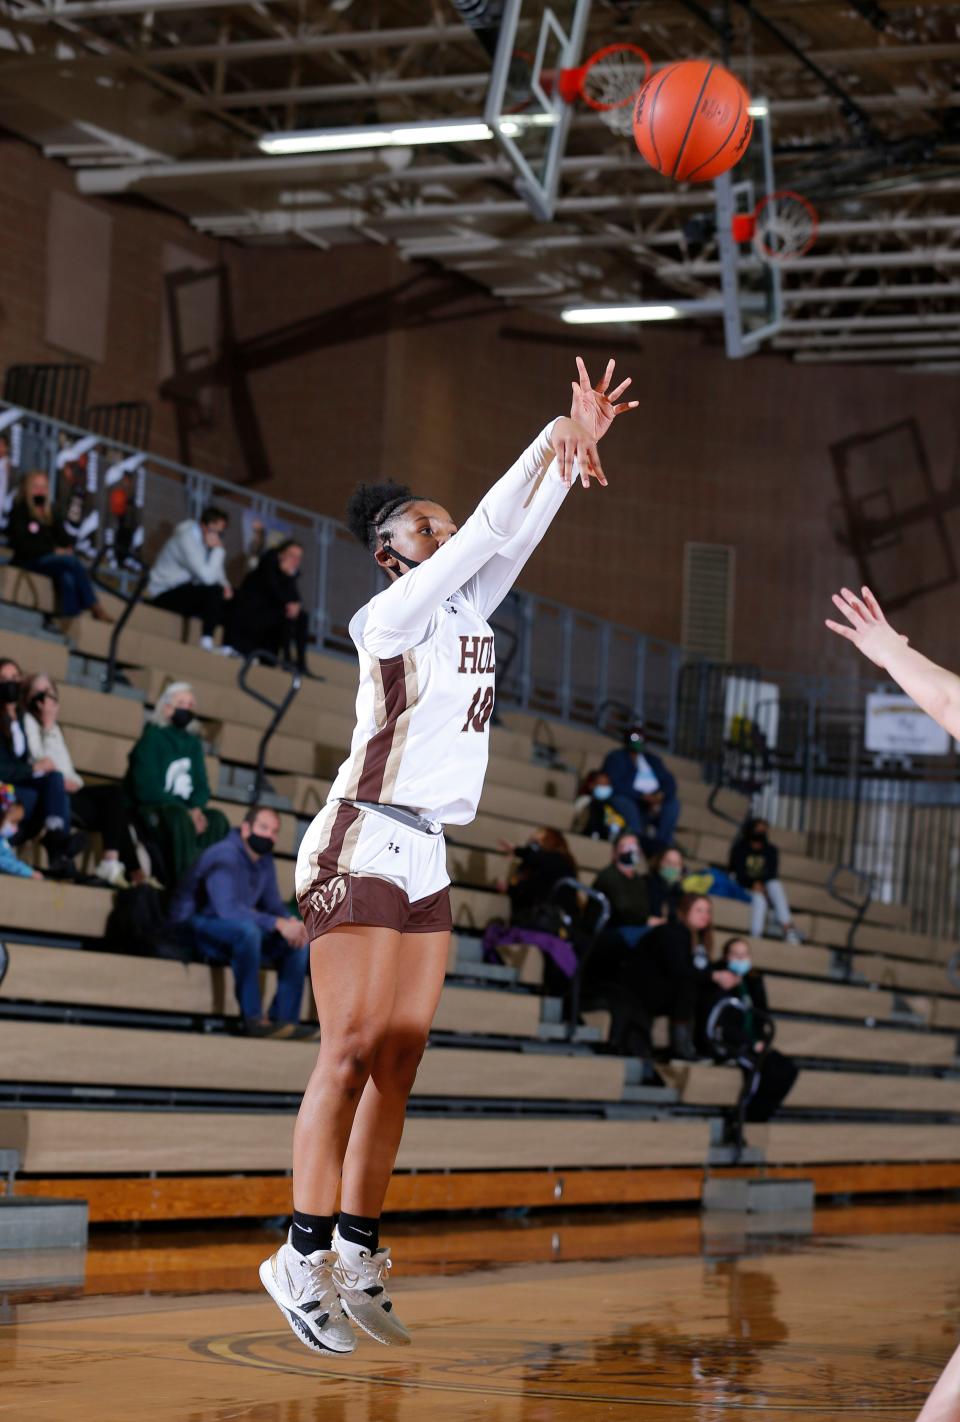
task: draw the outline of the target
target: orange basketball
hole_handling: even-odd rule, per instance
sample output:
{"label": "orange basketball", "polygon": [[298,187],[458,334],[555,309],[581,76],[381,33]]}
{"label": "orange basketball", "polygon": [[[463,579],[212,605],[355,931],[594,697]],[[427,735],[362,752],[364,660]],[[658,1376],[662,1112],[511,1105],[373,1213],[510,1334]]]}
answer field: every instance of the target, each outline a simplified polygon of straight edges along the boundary
{"label": "orange basketball", "polygon": [[659,172],[678,181],[703,181],[715,178],[733,167],[745,153],[752,133],[752,120],[748,112],[749,96],[740,81],[724,67],[707,60],[689,60],[676,62],[653,75],[639,92],[634,106],[633,127],[636,144],[646,161]]}

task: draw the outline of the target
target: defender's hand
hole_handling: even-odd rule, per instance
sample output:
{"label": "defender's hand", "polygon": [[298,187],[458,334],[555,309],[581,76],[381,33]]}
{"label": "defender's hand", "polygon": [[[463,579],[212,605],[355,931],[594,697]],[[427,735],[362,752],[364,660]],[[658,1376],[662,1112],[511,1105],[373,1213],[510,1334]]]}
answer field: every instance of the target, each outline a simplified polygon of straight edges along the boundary
{"label": "defender's hand", "polygon": [[846,618],[849,626],[827,620],[826,625],[830,630],[854,644],[858,650],[877,666],[885,668],[888,660],[901,643],[908,642],[908,638],[895,632],[888,622],[878,602],[870,590],[864,586],[861,598],[846,588],[832,598],[833,603]]}

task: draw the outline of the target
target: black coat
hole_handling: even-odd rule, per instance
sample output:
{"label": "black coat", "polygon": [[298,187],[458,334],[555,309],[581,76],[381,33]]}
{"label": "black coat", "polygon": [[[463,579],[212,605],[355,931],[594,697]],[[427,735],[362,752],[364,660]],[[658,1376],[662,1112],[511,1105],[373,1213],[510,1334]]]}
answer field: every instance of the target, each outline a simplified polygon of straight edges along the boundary
{"label": "black coat", "polygon": [[0,725],[0,783],[19,785],[30,784],[34,779],[32,765],[24,734],[25,749],[22,756],[15,755],[9,731],[10,724],[5,717]]}
{"label": "black coat", "polygon": [[559,880],[575,876],[575,869],[563,854],[525,845],[514,850],[520,866],[512,877],[507,890],[511,904],[511,925],[523,927],[535,927],[534,919],[538,911],[550,898],[554,887]]}
{"label": "black coat", "polygon": [[296,576],[287,575],[280,569],[278,551],[270,550],[261,557],[255,569],[248,573],[228,609],[227,620],[227,635],[231,645],[243,653],[261,649],[276,652],[284,635],[286,604],[303,602]]}
{"label": "black coat", "polygon": [[73,541],[67,532],[61,519],[55,514],[49,522],[41,521],[22,499],[17,499],[11,511],[7,528],[7,538],[13,550],[13,562],[19,565],[27,565],[58,550],[72,547]]}
{"label": "black coat", "polygon": [[779,877],[779,851],[768,841],[757,847],[745,838],[741,837],[734,842],[731,850],[729,867],[731,875],[742,887],[750,889],[755,882],[766,883]]}
{"label": "black coat", "polygon": [[683,894],[682,882],[678,881],[669,885],[656,871],[651,871],[645,877],[650,917],[670,919],[674,916]]}

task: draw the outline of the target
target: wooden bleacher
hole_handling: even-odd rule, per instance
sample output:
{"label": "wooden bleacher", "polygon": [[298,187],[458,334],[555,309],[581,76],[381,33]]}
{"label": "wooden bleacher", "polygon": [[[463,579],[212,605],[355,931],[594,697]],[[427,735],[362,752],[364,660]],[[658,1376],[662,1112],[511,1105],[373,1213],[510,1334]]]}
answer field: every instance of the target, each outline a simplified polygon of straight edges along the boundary
{"label": "wooden bleacher", "polygon": [[[165,1218],[284,1211],[289,1207],[289,1145],[294,1106],[317,1050],[309,1042],[246,1040],[227,1031],[236,1015],[231,975],[222,969],[103,953],[99,947],[112,897],[100,888],[0,880],[0,927],[10,958],[1,992],[0,1081],[30,1104],[0,1110],[0,1146],[18,1145],[24,1153],[24,1188],[89,1196],[93,1218]],[[499,842],[519,843],[543,823],[569,833],[577,779],[603,756],[611,743],[588,727],[551,723],[559,765],[534,760],[532,717],[508,710],[491,737],[491,764],[477,821],[450,831],[448,855],[457,927],[432,1043],[418,1077],[390,1206],[403,1209],[697,1198],[703,1182],[710,1116],[730,1105],[740,1085],[737,1070],[702,1064],[669,1064],[661,1090],[639,1087],[638,1065],[578,1043],[566,1048],[546,1029],[539,956],[531,953],[519,971],[482,965],[472,936],[508,906],[490,887],[507,867]],[[782,1118],[762,1130],[771,1174],[811,1173],[820,1190],[945,1189],[960,1185],[960,1081],[953,1080],[960,1002],[943,969],[955,946],[911,932],[905,906],[874,904],[857,935],[851,983],[834,978],[835,952],[845,946],[852,913],[825,891],[832,866],[809,855],[804,835],[777,831],[782,871],[806,943],[797,947],[764,938],[751,944],[778,1019],[777,1045],[802,1059],[803,1070]],[[237,662],[201,650],[174,615],[140,606],[121,640],[120,659],[133,692],[108,696],[77,682],[105,659],[110,629],[82,617],[72,625],[70,646],[29,620],[52,606],[46,580],[0,567],[0,653],[55,677],[61,685],[61,717],[78,769],[94,778],[119,779],[148,708],[174,678],[193,682],[211,750],[208,767],[215,803],[235,825],[246,807],[225,793],[222,770],[253,765],[269,711],[236,689]],[[312,656],[312,671],[267,756],[272,789],[286,798],[277,853],[288,881],[303,825],[321,805],[352,731],[356,668],[348,657]],[[684,803],[679,836],[692,863],[725,860],[732,830],[706,806],[709,792],[695,763],[670,757]],[[746,905],[716,899],[717,937],[744,932],[750,919]],[[569,834],[582,873],[591,874],[609,862],[608,846]],[[286,686],[282,673],[259,667],[254,683],[274,695]],[[720,803],[729,815],[745,814],[747,802],[727,791]],[[193,1104],[199,1092],[224,1101],[221,1108]],[[242,1193],[226,1177],[245,1174]]]}

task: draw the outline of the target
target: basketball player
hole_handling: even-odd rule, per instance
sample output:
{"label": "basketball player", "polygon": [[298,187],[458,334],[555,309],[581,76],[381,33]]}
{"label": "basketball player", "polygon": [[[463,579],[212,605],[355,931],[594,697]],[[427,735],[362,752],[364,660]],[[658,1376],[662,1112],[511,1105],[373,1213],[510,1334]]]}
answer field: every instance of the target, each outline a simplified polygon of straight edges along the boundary
{"label": "basketball player", "polygon": [[[359,485],[349,504],[349,524],[387,577],[388,585],[354,616],[349,629],[361,662],[356,726],[349,755],[301,845],[296,870],[297,898],[311,942],[311,972],[321,1031],[319,1060],[307,1086],[294,1134],[294,1216],[288,1239],[260,1268],[260,1278],[301,1341],[317,1352],[350,1353],[356,1345],[348,1318],[381,1344],[406,1344],[411,1340],[387,1292],[391,1255],[379,1242],[379,1218],[402,1135],[406,1106],[443,986],[452,924],[443,825],[473,821],[483,786],[494,697],[494,636],[487,619],[503,600],[567,496],[577,470],[585,489],[591,480],[606,485],[596,445],[617,416],[639,402],[616,403],[631,381],[609,390],[614,361],[594,389],[580,358],[570,418],[552,420],[458,530],[445,508],[399,484]],[[333,1215],[338,1186],[343,1194],[336,1230]]]}
{"label": "basketball player", "polygon": [[[881,668],[934,720],[955,738],[960,738],[960,678],[911,648],[907,638],[891,627],[873,593],[864,586],[859,597],[846,587],[832,599],[848,625],[828,620],[826,626],[855,645],[868,659]],[[960,1422],[960,1351],[959,1347],[948,1363],[916,1422]]]}

